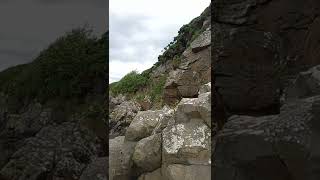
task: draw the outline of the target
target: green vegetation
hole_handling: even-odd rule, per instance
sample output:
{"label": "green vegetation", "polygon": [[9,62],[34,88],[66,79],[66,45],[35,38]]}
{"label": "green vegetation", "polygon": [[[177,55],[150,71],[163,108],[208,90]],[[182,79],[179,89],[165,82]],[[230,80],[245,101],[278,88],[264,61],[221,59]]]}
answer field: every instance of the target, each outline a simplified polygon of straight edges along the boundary
{"label": "green vegetation", "polygon": [[46,49],[42,51],[38,57],[31,63],[10,68],[0,73],[0,91],[8,95],[9,95],[9,100],[14,105],[13,109],[19,109],[19,107],[35,99],[43,103],[53,100],[68,101],[75,99],[80,99],[93,92],[97,84],[103,84],[105,79],[106,63],[108,55],[108,34],[106,33],[100,38],[94,37],[91,32],[85,28],[79,28],[67,33],[63,36],[59,38]]}
{"label": "green vegetation", "polygon": [[134,93],[147,84],[148,78],[140,74],[136,71],[132,71],[126,75],[118,82],[111,85],[110,88],[111,93],[115,95],[122,94],[130,94]]}

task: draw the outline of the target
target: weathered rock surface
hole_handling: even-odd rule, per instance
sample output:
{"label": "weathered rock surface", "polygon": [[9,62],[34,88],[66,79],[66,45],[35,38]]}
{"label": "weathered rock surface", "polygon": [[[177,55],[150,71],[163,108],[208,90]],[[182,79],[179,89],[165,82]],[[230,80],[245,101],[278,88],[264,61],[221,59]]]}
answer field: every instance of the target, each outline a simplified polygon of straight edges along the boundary
{"label": "weathered rock surface", "polygon": [[116,106],[112,112],[110,112],[109,121],[109,135],[113,137],[118,136],[124,135],[127,127],[129,126],[133,119],[141,108],[139,104],[133,101],[125,101],[120,104]]}
{"label": "weathered rock surface", "polygon": [[0,176],[4,179],[34,179],[61,178],[78,179],[87,164],[89,164],[93,158],[97,157],[100,146],[99,144],[95,144],[97,141],[96,137],[87,132],[87,130],[82,128],[78,125],[73,123],[64,123],[57,126],[47,126],[40,131],[36,136],[28,139],[24,142],[23,146],[10,157],[10,161],[1,169]]}
{"label": "weathered rock surface", "polygon": [[108,158],[106,157],[101,157],[103,158],[98,158],[93,160],[91,164],[88,165],[88,166],[83,172],[80,178],[80,180],[107,180],[108,178]]}
{"label": "weathered rock surface", "polygon": [[297,77],[292,84],[292,86],[288,88],[287,97],[288,98],[292,99],[293,98],[302,98],[314,96],[320,94],[320,66],[316,66],[309,69],[309,70],[304,72],[300,72]]}
{"label": "weathered rock surface", "polygon": [[200,86],[211,81],[211,50],[210,46],[211,42],[211,31],[208,29],[201,34],[191,43],[191,47],[186,49],[183,53],[182,58],[182,62],[176,70],[170,72],[165,85],[164,92],[164,100],[167,104],[171,105],[183,98],[197,97]]}
{"label": "weathered rock surface", "polygon": [[188,166],[177,164],[172,164],[167,167],[165,171],[166,175],[168,178],[168,180],[199,180],[197,179],[206,180],[211,180],[211,166],[196,165],[192,165]]}
{"label": "weathered rock surface", "polygon": [[316,157],[319,157],[316,152],[319,152],[317,146],[309,146],[314,144],[319,130],[316,126],[316,122],[318,118],[320,97],[316,96],[310,98],[289,102],[282,107],[280,115],[258,117],[240,116],[232,116],[225,125],[223,130],[218,134],[214,157],[215,171],[216,179],[228,179],[237,180],[250,178],[257,179],[307,179],[309,176],[309,161],[308,157],[310,152],[315,152],[314,156],[314,162],[311,158],[311,163],[316,162]]}
{"label": "weathered rock surface", "polygon": [[211,127],[211,92],[207,92],[207,93],[200,94],[198,98],[183,98],[177,106],[176,115],[176,121],[177,123],[182,122],[188,122],[191,118],[203,119],[207,126]]}
{"label": "weathered rock surface", "polygon": [[125,137],[124,136],[120,136],[113,139],[109,140],[109,180],[129,180],[133,178],[134,176],[132,171],[133,167],[132,169],[133,164],[132,157],[136,143],[136,142],[125,141]]}
{"label": "weathered rock surface", "polygon": [[154,171],[149,173],[143,174],[137,179],[139,180],[168,180],[165,178],[166,177],[162,175],[161,169],[158,169]]}
{"label": "weathered rock surface", "polygon": [[168,127],[163,131],[163,135],[162,162],[165,164],[204,164],[208,165],[211,161],[211,132],[209,127],[200,119],[191,119],[190,122],[181,124],[175,124],[174,126]]}
{"label": "weathered rock surface", "polygon": [[135,164],[139,169],[139,171],[144,172],[150,172],[155,170],[161,167],[161,149],[162,143],[161,134],[157,134],[150,136],[139,141],[135,147],[135,148],[132,159]]}
{"label": "weathered rock surface", "polygon": [[148,111],[139,111],[137,115],[135,117],[130,125],[127,129],[125,137],[126,137],[126,140],[133,141],[138,141],[143,138],[150,136],[152,133],[152,132],[159,122],[160,116],[162,113],[163,115],[163,111],[159,110],[155,111],[150,110]]}

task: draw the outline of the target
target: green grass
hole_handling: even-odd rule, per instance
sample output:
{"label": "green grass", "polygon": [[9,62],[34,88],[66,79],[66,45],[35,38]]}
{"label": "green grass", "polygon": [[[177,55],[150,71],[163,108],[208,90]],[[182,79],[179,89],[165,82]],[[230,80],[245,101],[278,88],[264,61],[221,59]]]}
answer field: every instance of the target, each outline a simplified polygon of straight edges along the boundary
{"label": "green grass", "polygon": [[139,90],[139,89],[147,84],[148,80],[149,79],[136,71],[132,71],[126,75],[119,81],[115,83],[111,84],[110,89],[111,93],[115,95],[122,94],[132,94]]}

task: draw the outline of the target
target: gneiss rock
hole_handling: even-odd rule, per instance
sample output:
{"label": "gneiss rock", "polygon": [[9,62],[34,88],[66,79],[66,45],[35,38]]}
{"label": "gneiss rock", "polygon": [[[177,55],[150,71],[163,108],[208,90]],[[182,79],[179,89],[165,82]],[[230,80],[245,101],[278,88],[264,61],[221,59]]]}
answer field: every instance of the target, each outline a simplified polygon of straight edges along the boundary
{"label": "gneiss rock", "polygon": [[136,146],[133,155],[132,159],[135,164],[139,169],[140,172],[150,172],[155,170],[161,167],[161,148],[162,142],[161,134],[156,134],[151,136],[150,136],[139,141]]}

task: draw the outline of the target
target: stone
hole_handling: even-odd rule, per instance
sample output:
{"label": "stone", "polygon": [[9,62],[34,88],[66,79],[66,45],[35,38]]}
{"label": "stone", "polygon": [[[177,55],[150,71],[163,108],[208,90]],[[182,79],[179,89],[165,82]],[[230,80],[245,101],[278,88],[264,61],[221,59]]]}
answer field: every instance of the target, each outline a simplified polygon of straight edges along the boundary
{"label": "stone", "polygon": [[175,113],[174,109],[172,109],[166,106],[164,106],[162,110],[163,112],[163,113],[159,115],[159,121],[158,123],[154,129],[152,133],[152,135],[159,133],[161,133],[166,127],[171,125],[174,124],[174,111]]}
{"label": "stone", "polygon": [[292,86],[288,88],[287,92],[288,90],[287,98],[304,98],[313,96],[318,95],[320,94],[320,66],[317,66],[310,68],[308,71],[300,72],[294,82]]}
{"label": "stone", "polygon": [[288,179],[304,179],[311,176],[315,177],[319,177],[315,172],[320,169],[317,160],[320,156],[319,152],[320,148],[317,144],[317,140],[320,136],[318,135],[320,129],[318,125],[318,120],[320,109],[320,96],[313,97],[287,102],[281,108],[280,115],[262,116],[258,117],[246,116],[241,116],[235,115],[229,118],[222,131],[219,132],[216,139],[216,145],[214,151],[215,179],[226,179],[239,180],[251,178],[256,179],[273,179],[277,180]]}
{"label": "stone", "polygon": [[192,165],[188,166],[179,164],[172,164],[165,168],[165,172],[168,179],[169,180],[211,180],[211,166],[197,165]]}
{"label": "stone", "polygon": [[200,164],[209,165],[211,162],[211,131],[209,127],[201,120],[197,119],[192,119],[187,123],[177,124],[170,126],[163,130],[162,137],[163,142],[162,149],[162,164],[170,164],[174,163],[183,164]]}
{"label": "stone", "polygon": [[193,118],[202,119],[210,128],[211,126],[211,92],[207,92],[207,93],[200,94],[198,98],[185,98],[181,100],[177,107],[175,118],[176,122],[178,123],[183,122],[187,122],[191,119]]}
{"label": "stone", "polygon": [[167,180],[162,174],[161,170],[160,168],[152,172],[143,174],[137,179],[139,180]]}
{"label": "stone", "polygon": [[193,52],[196,53],[210,46],[211,44],[211,30],[205,30],[202,34],[198,35],[200,36],[198,37],[192,42],[190,46],[191,46]]}
{"label": "stone", "polygon": [[129,126],[133,119],[136,115],[141,109],[141,106],[137,103],[133,101],[123,101],[119,106],[118,104],[110,114],[109,119],[109,135],[113,137],[118,136],[124,135],[127,128]]}
{"label": "stone", "polygon": [[126,141],[124,136],[120,136],[113,139],[109,140],[109,180],[130,180],[134,177],[133,166],[132,156],[134,151],[134,148],[136,144],[136,142],[132,142]]}
{"label": "stone", "polygon": [[133,141],[138,141],[143,138],[150,136],[152,133],[152,132],[157,125],[160,119],[160,115],[163,114],[163,111],[159,110],[155,111],[150,110],[146,111],[139,111],[137,115],[135,117],[130,125],[127,129],[126,134],[125,133],[126,140]]}
{"label": "stone", "polygon": [[135,147],[135,148],[132,159],[136,166],[138,167],[140,172],[150,172],[160,168],[161,164],[161,152],[162,142],[161,134],[156,134],[151,136],[150,136],[139,141]]}
{"label": "stone", "polygon": [[[217,42],[213,45],[216,52],[215,58],[216,58],[214,69],[215,85],[216,93],[218,93],[222,100],[223,104],[230,114],[262,115],[279,114],[280,102],[280,95],[282,90],[281,83],[282,72],[284,72],[284,67],[285,61],[283,56],[282,41],[278,35],[267,32],[263,32],[252,30],[247,28],[237,29],[223,29],[222,25],[221,30],[217,30],[215,36]],[[222,34],[226,36],[225,38]]]}
{"label": "stone", "polygon": [[108,158],[106,157],[100,157],[98,158],[93,160],[92,163],[89,164],[83,172],[80,178],[80,180],[107,180],[108,178]]}
{"label": "stone", "polygon": [[199,90],[199,94],[208,93],[206,92],[211,92],[211,82],[208,83],[203,85],[202,85]]}
{"label": "stone", "polygon": [[11,156],[9,161],[0,171],[0,176],[4,179],[28,179],[32,180],[52,178],[64,178],[79,179],[86,165],[90,163],[91,159],[97,156],[100,147],[98,139],[86,130],[74,123],[66,122],[60,125],[49,125],[41,129],[34,137],[28,138],[20,148]]}

